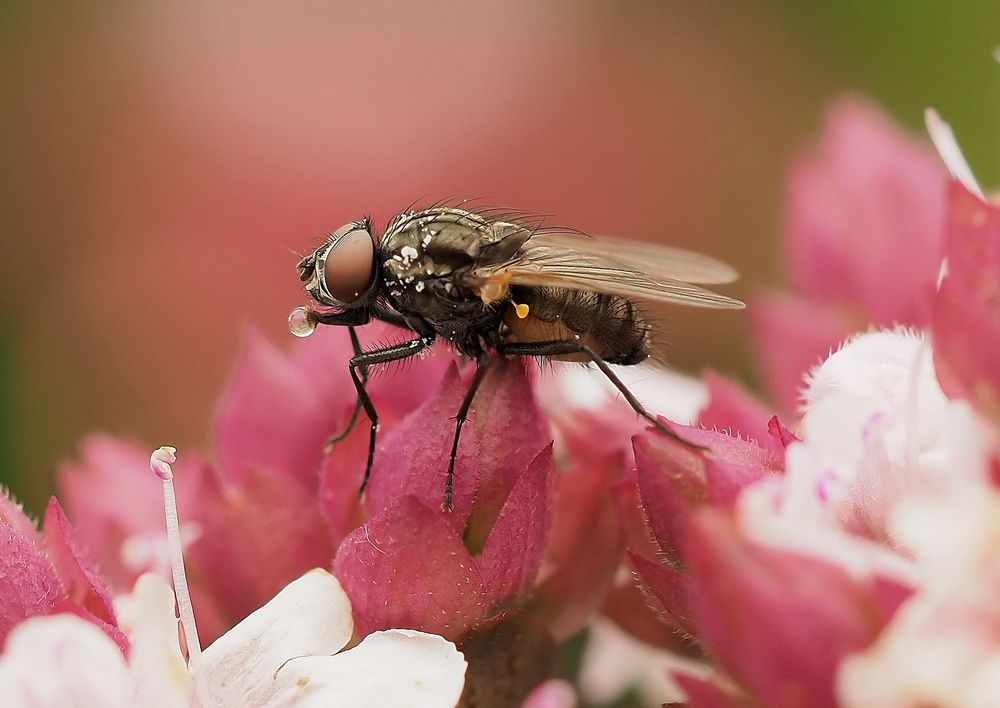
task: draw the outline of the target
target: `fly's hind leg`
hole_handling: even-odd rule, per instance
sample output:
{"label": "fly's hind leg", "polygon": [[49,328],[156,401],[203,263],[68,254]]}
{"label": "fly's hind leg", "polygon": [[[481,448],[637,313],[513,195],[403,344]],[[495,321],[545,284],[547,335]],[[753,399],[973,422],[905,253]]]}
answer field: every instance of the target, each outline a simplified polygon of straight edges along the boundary
{"label": "fly's hind leg", "polygon": [[578,340],[558,340],[545,342],[515,342],[501,344],[497,349],[500,354],[541,357],[574,354],[585,354],[620,392],[636,413],[644,418],[659,431],[689,447],[700,448],[684,440],[650,413],[645,408],[599,354],[590,347]]}

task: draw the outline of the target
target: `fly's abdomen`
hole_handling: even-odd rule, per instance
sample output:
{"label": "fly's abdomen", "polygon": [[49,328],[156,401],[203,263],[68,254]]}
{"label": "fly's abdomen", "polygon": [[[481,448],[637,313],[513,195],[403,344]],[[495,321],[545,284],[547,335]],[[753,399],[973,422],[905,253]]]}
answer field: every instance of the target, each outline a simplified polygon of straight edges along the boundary
{"label": "fly's abdomen", "polygon": [[[637,364],[648,357],[647,328],[641,316],[627,299],[607,294],[549,288],[516,288],[511,291],[513,303],[505,316],[505,321],[515,339],[521,342],[535,342],[572,340],[577,336],[609,363],[622,364]],[[554,358],[575,361],[588,361],[587,355],[567,355]],[[527,305],[526,317],[520,317],[515,305]]]}

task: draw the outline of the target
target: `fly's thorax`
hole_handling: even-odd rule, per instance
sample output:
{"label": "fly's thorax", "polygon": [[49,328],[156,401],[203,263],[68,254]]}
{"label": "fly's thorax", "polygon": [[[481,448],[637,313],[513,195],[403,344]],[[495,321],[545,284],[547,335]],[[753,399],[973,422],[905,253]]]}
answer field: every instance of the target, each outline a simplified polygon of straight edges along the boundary
{"label": "fly's thorax", "polygon": [[495,240],[492,225],[476,219],[471,213],[453,209],[435,209],[399,215],[390,225],[383,238],[380,250],[383,283],[392,297],[399,298],[405,293],[422,293],[433,287],[439,287],[445,297],[458,297],[457,284],[451,277],[458,271],[474,264],[482,249]]}
{"label": "fly's thorax", "polygon": [[404,291],[423,292],[427,286],[429,281],[443,279],[452,274],[453,270],[449,265],[436,262],[434,258],[428,254],[421,244],[410,239],[398,239],[394,248],[382,248],[381,276],[385,287],[393,297],[400,297]]}

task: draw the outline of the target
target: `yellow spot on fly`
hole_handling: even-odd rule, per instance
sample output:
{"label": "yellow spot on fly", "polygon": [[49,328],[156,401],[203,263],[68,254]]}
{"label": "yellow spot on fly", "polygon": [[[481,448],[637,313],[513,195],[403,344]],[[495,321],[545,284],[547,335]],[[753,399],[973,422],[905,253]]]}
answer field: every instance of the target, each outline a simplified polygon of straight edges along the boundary
{"label": "yellow spot on fly", "polygon": [[514,305],[517,316],[520,319],[524,319],[528,316],[529,312],[529,306],[526,304],[521,304],[513,303]]}

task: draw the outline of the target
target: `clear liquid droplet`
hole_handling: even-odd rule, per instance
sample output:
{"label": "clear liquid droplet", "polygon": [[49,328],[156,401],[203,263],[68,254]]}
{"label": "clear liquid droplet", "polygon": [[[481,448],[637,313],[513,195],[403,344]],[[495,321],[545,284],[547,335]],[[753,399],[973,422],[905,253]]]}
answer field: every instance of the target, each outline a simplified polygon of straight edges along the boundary
{"label": "clear liquid droplet", "polygon": [[290,314],[288,318],[288,324],[290,332],[295,336],[302,338],[310,336],[316,330],[317,322],[315,311],[307,307],[300,306],[294,309]]}

